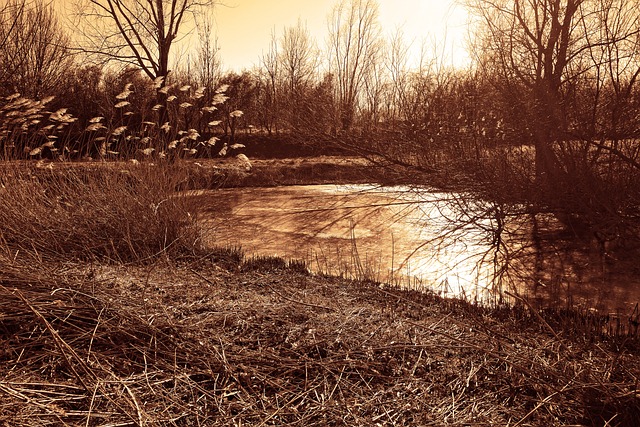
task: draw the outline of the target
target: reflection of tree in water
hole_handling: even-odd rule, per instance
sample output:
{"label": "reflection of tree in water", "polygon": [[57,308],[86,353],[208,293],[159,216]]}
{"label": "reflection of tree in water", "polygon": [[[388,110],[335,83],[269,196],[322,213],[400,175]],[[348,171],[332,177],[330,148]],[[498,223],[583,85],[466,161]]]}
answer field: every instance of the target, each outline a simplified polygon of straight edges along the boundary
{"label": "reflection of tree in water", "polygon": [[[524,205],[481,200],[469,193],[443,193],[427,191],[423,188],[359,186],[344,187],[328,186],[311,186],[262,189],[222,190],[209,197],[216,222],[216,244],[242,244],[248,253],[305,259],[318,271],[389,282],[404,286],[420,286],[446,292],[451,296],[462,296],[479,303],[500,304],[509,300],[506,291],[527,298],[535,304],[561,306],[586,301],[587,306],[613,306],[616,297],[622,301],[633,301],[635,297],[624,289],[624,279],[631,277],[632,270],[614,272],[627,264],[615,261],[591,241],[577,239],[551,214],[531,214]],[[607,298],[600,300],[604,289]]]}
{"label": "reflection of tree in water", "polygon": [[454,203],[460,214],[455,217],[447,217],[451,224],[451,233],[460,238],[472,235],[486,243],[475,257],[479,270],[482,265],[489,266],[492,273],[487,283],[496,294],[497,300],[501,301],[505,291],[514,292],[541,306],[611,310],[630,310],[639,297],[633,288],[637,285],[637,268],[628,253],[611,250],[591,235],[578,236],[551,214],[533,213],[518,205],[501,205],[489,202],[479,202],[473,198],[457,197]]}
{"label": "reflection of tree in water", "polygon": [[[638,268],[633,261],[633,252],[616,251],[589,234],[577,235],[551,213],[532,213],[528,206],[515,203],[501,203],[478,199],[474,194],[454,193],[432,193],[414,188],[414,196],[424,216],[417,224],[429,233],[423,233],[423,240],[411,255],[430,248],[434,259],[451,257],[450,248],[458,244],[463,250],[443,275],[451,286],[451,272],[462,266],[473,273],[472,279],[478,290],[470,295],[477,302],[501,303],[509,300],[506,291],[526,298],[539,306],[590,308],[630,311],[638,298],[636,290]],[[479,291],[491,297],[479,301]],[[469,298],[469,286],[461,292]]]}

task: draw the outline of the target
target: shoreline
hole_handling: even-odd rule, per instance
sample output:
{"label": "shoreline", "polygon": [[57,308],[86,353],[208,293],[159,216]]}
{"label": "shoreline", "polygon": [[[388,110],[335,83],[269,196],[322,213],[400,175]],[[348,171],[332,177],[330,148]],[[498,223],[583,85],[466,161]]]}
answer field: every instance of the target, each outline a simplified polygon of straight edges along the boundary
{"label": "shoreline", "polygon": [[[48,168],[40,175],[25,173],[25,187],[7,187],[7,204],[15,193],[23,195],[29,207],[43,203],[30,222],[42,218],[43,223],[7,223],[0,262],[0,425],[42,426],[73,425],[220,425],[227,426],[424,425],[637,425],[640,420],[640,341],[637,334],[602,335],[604,316],[570,312],[541,312],[524,303],[513,306],[481,307],[465,301],[368,282],[309,274],[301,263],[272,257],[245,258],[240,248],[197,250],[193,240],[167,245],[165,227],[154,231],[164,250],[155,253],[155,239],[142,246],[137,239],[147,239],[158,212],[171,207],[164,218],[172,223],[186,212],[165,202],[175,182],[187,186],[189,174],[167,177],[156,171],[125,169],[105,185],[101,174],[63,174],[53,183]],[[141,220],[149,221],[115,248],[112,234],[94,223],[104,213],[112,213],[111,220],[133,228]],[[157,186],[157,199],[141,199],[133,204],[117,205],[153,184]],[[78,189],[75,199],[41,197],[35,190],[57,191]],[[61,240],[48,244],[39,233],[53,222],[49,235]],[[87,212],[67,224],[67,211],[77,215],[79,205]],[[94,199],[106,187],[113,197]],[[11,208],[23,216],[22,204]],[[89,242],[83,226],[94,236]],[[192,240],[187,223],[184,235]],[[23,242],[42,245],[31,248]]]}

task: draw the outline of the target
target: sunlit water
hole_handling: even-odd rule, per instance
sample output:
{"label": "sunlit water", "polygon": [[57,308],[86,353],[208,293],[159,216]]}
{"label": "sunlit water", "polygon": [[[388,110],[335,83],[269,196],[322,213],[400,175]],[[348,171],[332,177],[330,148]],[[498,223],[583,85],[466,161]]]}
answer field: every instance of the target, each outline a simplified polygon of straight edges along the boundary
{"label": "sunlit water", "polygon": [[[573,250],[562,244],[545,249],[544,254],[532,251],[530,239],[531,226],[526,217],[497,218],[489,207],[477,202],[470,203],[460,195],[397,187],[315,185],[214,190],[197,195],[202,209],[206,243],[211,246],[241,246],[248,256],[275,256],[305,260],[313,271],[355,278],[366,278],[410,288],[433,291],[446,296],[460,296],[483,303],[495,303],[505,291],[522,295],[538,304],[560,303],[625,313],[630,312],[640,298],[640,282],[633,272],[612,270],[594,250]],[[498,241],[495,231],[499,226],[504,230]]]}

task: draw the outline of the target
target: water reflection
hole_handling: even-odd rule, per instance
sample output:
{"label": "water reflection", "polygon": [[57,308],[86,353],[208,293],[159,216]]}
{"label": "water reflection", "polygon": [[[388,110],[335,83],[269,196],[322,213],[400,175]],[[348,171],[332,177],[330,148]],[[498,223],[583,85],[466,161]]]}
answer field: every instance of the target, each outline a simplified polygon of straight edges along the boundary
{"label": "water reflection", "polygon": [[640,281],[632,263],[618,263],[614,266],[587,243],[578,245],[564,234],[552,216],[533,217],[458,194],[441,193],[403,187],[392,187],[315,185],[282,187],[215,190],[198,195],[204,214],[207,245],[241,245],[249,255],[273,255],[306,260],[314,271],[357,278],[366,277],[407,287],[433,290],[442,294],[464,297],[484,303],[497,301],[505,290],[515,291],[540,304],[565,303],[628,313],[640,298]]}

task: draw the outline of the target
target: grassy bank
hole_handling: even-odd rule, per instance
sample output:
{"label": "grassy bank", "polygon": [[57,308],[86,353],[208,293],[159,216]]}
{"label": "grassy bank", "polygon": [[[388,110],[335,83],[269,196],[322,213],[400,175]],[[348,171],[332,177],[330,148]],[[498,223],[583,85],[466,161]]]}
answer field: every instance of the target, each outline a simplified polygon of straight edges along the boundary
{"label": "grassy bank", "polygon": [[0,422],[10,425],[387,425],[637,425],[640,415],[636,378],[640,375],[636,348],[624,341],[586,340],[570,331],[552,329],[524,310],[487,310],[433,296],[333,278],[313,276],[292,270],[238,263],[232,257],[210,254],[194,259],[140,266],[104,265],[40,265],[37,271],[5,262],[2,269],[0,337],[2,345]]}
{"label": "grassy bank", "polygon": [[85,172],[85,168],[49,175],[49,170],[17,168],[3,178],[0,200],[3,204],[0,249],[0,425],[53,426],[318,425],[596,425],[637,425],[640,419],[640,399],[636,385],[640,372],[640,351],[636,337],[604,337],[522,307],[489,309],[425,294],[367,283],[307,274],[299,264],[273,259],[244,260],[237,249],[207,251],[198,245],[197,208],[174,192],[191,178],[178,168],[136,168]]}

